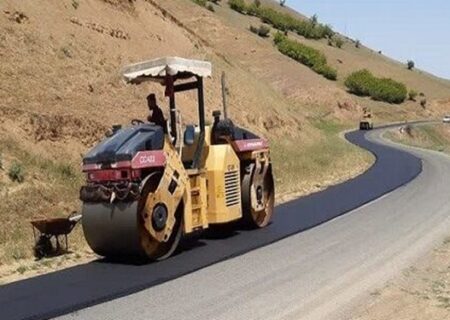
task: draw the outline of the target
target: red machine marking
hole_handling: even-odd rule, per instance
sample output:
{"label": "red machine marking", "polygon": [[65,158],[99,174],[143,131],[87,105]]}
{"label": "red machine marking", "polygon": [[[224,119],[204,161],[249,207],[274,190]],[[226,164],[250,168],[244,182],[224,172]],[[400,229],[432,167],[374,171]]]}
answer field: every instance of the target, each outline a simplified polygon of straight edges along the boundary
{"label": "red machine marking", "polygon": [[85,172],[97,170],[100,170],[101,169],[101,165],[99,164],[86,164],[82,166],[82,171]]}
{"label": "red machine marking", "polygon": [[237,140],[233,142],[236,151],[238,152],[242,152],[258,150],[268,148],[268,141],[264,139],[251,139],[247,140]]}
{"label": "red machine marking", "polygon": [[159,151],[142,151],[137,153],[133,159],[131,165],[133,169],[139,169],[151,167],[161,167],[165,166],[166,162],[166,157],[163,151],[161,150],[157,150]]}
{"label": "red machine marking", "polygon": [[111,164],[111,168],[118,168],[116,169],[123,168],[130,168],[131,166],[131,161],[121,161]]}
{"label": "red machine marking", "polygon": [[88,173],[88,180],[91,181],[115,181],[126,180],[130,178],[130,170],[124,170],[108,169],[106,170],[101,170],[93,171]]}

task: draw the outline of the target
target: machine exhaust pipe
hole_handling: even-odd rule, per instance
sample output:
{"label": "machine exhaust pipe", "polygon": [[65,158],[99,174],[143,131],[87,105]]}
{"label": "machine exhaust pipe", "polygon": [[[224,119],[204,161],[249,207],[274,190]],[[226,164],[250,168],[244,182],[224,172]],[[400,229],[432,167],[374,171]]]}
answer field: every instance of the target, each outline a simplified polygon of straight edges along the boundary
{"label": "machine exhaust pipe", "polygon": [[226,96],[227,94],[226,79],[225,72],[222,72],[221,80],[222,92],[223,107],[223,111],[224,119],[228,119],[227,108]]}

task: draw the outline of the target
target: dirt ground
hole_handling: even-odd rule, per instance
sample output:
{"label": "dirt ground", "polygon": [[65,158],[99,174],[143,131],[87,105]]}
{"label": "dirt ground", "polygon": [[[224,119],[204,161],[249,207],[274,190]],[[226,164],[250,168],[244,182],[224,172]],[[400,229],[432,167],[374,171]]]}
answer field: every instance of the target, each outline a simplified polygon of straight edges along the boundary
{"label": "dirt ground", "polygon": [[384,287],[371,293],[371,297],[364,306],[355,311],[355,316],[350,319],[355,320],[380,320],[385,319],[408,320],[446,320],[450,319],[450,236],[447,240],[430,253],[422,258],[413,266],[403,271],[403,273],[389,283]]}

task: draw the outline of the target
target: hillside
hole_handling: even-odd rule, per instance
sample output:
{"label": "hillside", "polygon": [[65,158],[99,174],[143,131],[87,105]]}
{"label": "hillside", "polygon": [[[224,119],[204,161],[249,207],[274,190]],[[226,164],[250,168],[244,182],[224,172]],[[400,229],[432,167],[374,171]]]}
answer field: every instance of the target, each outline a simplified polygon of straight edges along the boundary
{"label": "hillside", "polygon": [[[83,178],[80,172],[81,157],[114,123],[128,124],[132,118],[146,118],[146,95],[151,91],[157,92],[161,106],[166,106],[161,88],[155,85],[127,86],[120,80],[120,70],[126,64],[162,56],[178,56],[209,60],[213,62],[213,78],[206,81],[206,107],[209,120],[213,110],[221,108],[220,75],[224,71],[228,78],[230,114],[235,123],[247,127],[271,140],[279,202],[294,195],[308,193],[349,178],[365,170],[373,160],[371,156],[348,144],[337,135],[343,130],[355,127],[364,106],[372,108],[377,122],[440,116],[443,110],[450,108],[450,83],[417,70],[409,71],[405,66],[363,46],[358,49],[348,38],[341,49],[329,46],[326,40],[311,40],[289,33],[289,37],[321,51],[338,74],[338,81],[327,80],[307,67],[281,54],[273,44],[273,34],[268,38],[261,38],[249,31],[249,25],[260,25],[259,18],[243,15],[230,9],[225,1],[220,1],[213,13],[189,0],[69,0],[21,1],[5,0],[0,3],[0,198],[0,265],[20,265],[31,256],[32,235],[28,221],[34,215],[65,215],[74,210],[79,210],[78,191]],[[407,87],[424,93],[428,101],[425,109],[418,102],[408,101],[399,105],[391,105],[354,96],[346,92],[344,80],[347,74],[366,67],[376,75],[390,77],[403,82]],[[188,94],[177,101],[185,122],[195,121],[194,97]],[[73,248],[79,251],[86,249],[78,229]],[[24,181],[20,183],[11,178],[11,167],[18,170]],[[301,16],[270,1],[261,1],[265,5]]]}

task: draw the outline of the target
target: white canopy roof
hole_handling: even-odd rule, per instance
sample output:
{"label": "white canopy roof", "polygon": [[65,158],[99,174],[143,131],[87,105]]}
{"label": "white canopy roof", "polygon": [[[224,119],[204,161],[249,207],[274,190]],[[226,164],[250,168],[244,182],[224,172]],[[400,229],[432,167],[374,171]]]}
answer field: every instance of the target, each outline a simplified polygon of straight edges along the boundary
{"label": "white canopy roof", "polygon": [[166,57],[162,58],[141,62],[127,66],[124,68],[122,73],[125,81],[128,82],[139,83],[148,80],[154,80],[162,79],[167,75],[173,76],[181,74],[185,76],[194,76],[207,77],[211,76],[212,70],[211,63],[206,61],[193,60],[176,57]]}

